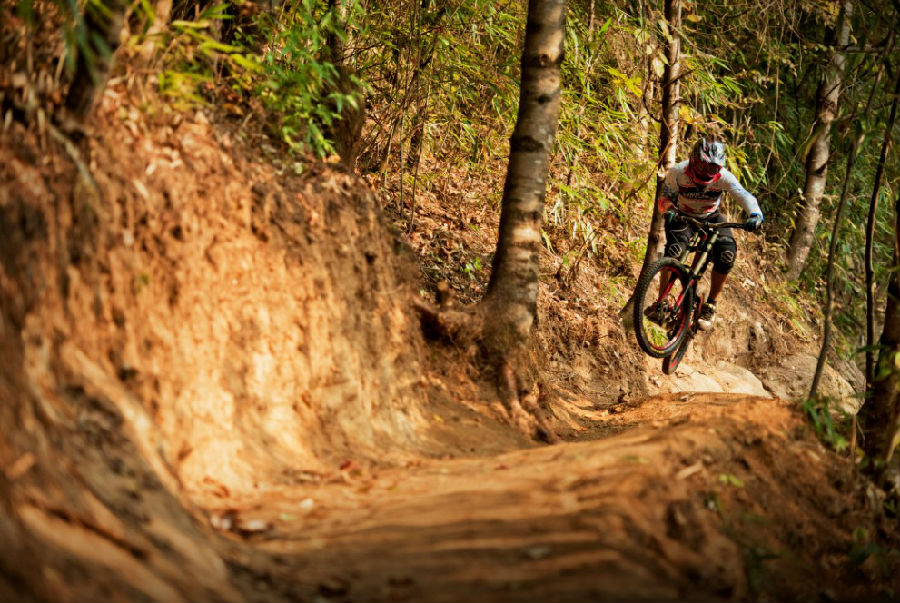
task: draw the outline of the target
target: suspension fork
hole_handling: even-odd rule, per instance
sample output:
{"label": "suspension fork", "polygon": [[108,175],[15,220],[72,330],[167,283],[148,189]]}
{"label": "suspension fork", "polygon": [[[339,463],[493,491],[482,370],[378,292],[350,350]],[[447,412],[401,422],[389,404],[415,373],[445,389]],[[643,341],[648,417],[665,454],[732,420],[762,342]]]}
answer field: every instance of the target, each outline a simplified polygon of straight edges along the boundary
{"label": "suspension fork", "polygon": [[[678,258],[678,260],[683,266],[687,266],[687,261],[691,252],[699,249],[706,237],[702,232],[697,231],[693,233],[684,250]],[[702,256],[699,253],[694,259],[688,272],[689,278],[677,300],[676,305],[683,303],[685,293],[689,288],[693,286],[697,280],[697,276],[696,269],[698,265],[698,259]],[[661,285],[660,290],[659,301],[665,298],[669,293],[673,284],[669,277],[666,282]],[[707,248],[702,255],[705,259],[709,246]]]}
{"label": "suspension fork", "polygon": [[[682,304],[685,293],[690,287],[696,287],[708,263],[709,254],[718,237],[718,231],[714,230],[710,235],[700,231],[694,232],[687,246],[678,259],[681,264],[685,266],[691,251],[697,251],[688,271],[689,279],[675,303]],[[661,301],[667,297],[671,290],[673,284],[670,277],[666,277],[666,281],[661,284],[657,301]]]}
{"label": "suspension fork", "polygon": [[[700,278],[705,271],[709,259],[709,255],[714,245],[718,238],[718,231],[714,230],[710,235],[702,232],[695,232],[692,237],[687,247],[678,259],[683,265],[687,265],[687,260],[691,252],[697,252],[692,261],[688,272],[688,281],[685,285],[676,303],[681,304],[687,290],[691,288],[695,289],[699,283]],[[671,282],[665,287],[667,295],[671,287]]]}
{"label": "suspension fork", "polygon": [[683,255],[680,261],[686,265],[687,256],[691,249],[696,250],[697,252],[691,264],[689,271],[692,280],[699,282],[700,278],[705,271],[709,260],[709,255],[714,245],[718,238],[718,231],[714,231],[707,236],[701,238],[699,233],[694,235],[698,240]]}

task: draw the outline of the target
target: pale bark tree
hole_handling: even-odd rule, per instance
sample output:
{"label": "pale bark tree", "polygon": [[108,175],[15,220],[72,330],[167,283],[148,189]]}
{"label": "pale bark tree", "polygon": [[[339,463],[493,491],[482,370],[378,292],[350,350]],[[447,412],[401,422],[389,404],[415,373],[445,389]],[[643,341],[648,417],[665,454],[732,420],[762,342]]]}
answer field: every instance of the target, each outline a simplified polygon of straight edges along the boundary
{"label": "pale bark tree", "polygon": [[[841,192],[834,218],[825,273],[825,287],[826,299],[823,311],[823,332],[822,343],[808,397],[812,398],[816,396],[819,383],[823,374],[831,339],[834,290],[834,267],[837,251],[837,242],[848,192],[849,185],[858,153],[866,137],[866,132],[862,127],[856,137],[851,140]],[[893,45],[893,36],[891,36],[881,63],[877,71],[866,103],[862,110],[862,115],[867,115],[873,106],[873,102],[886,66],[884,59],[890,52]],[[856,107],[846,121],[852,124],[857,122],[856,118],[859,107]]]}
{"label": "pale bark tree", "polygon": [[518,343],[525,343],[529,338],[536,316],[538,261],[541,239],[541,224],[550,156],[557,126],[560,103],[560,66],[563,56],[565,2],[560,0],[530,0],[525,43],[521,64],[522,72],[517,123],[510,140],[510,155],[502,200],[498,242],[487,292],[481,304],[494,307],[500,315],[494,323],[505,323],[501,330]]}
{"label": "pale bark tree", "polygon": [[517,123],[510,140],[510,156],[502,200],[498,242],[487,292],[480,305],[484,319],[484,344],[498,369],[501,387],[509,406],[517,415],[519,405],[526,404],[535,410],[537,403],[537,383],[530,357],[531,334],[537,319],[538,276],[542,218],[550,158],[558,122],[560,103],[560,72],[565,34],[566,0],[529,0],[524,49],[521,62],[521,82]]}
{"label": "pale bark tree", "polygon": [[532,347],[532,333],[537,321],[539,258],[541,247],[541,227],[551,152],[554,144],[560,106],[560,75],[565,35],[566,0],[529,0],[524,46],[521,63],[521,81],[517,122],[510,140],[510,155],[502,200],[498,241],[487,292],[479,304],[467,312],[456,312],[443,302],[440,311],[423,302],[416,302],[416,307],[423,315],[423,321],[453,339],[473,339],[496,371],[500,393],[512,420],[522,431],[553,441],[555,436],[543,417],[538,401],[539,389],[537,365]]}
{"label": "pale bark tree", "polygon": [[786,259],[789,279],[797,278],[805,266],[814,238],[820,215],[820,203],[825,191],[831,142],[831,128],[837,114],[840,95],[844,80],[846,65],[846,55],[843,49],[847,47],[850,37],[853,8],[852,0],[842,0],[835,28],[827,28],[825,44],[832,49],[816,92],[816,118],[812,135],[813,139],[806,157],[806,177],[794,230],[790,239]]}
{"label": "pale bark tree", "polygon": [[[664,226],[662,216],[657,210],[655,201],[660,194],[667,170],[675,163],[677,149],[679,120],[678,112],[681,43],[680,36],[682,5],[681,0],[665,0],[665,20],[668,31],[664,43],[667,62],[663,72],[657,181],[653,202],[652,216],[648,234],[646,251],[640,273],[644,273],[648,267],[662,257],[665,241]],[[620,313],[620,319],[628,323],[631,319],[634,300],[633,294]]]}

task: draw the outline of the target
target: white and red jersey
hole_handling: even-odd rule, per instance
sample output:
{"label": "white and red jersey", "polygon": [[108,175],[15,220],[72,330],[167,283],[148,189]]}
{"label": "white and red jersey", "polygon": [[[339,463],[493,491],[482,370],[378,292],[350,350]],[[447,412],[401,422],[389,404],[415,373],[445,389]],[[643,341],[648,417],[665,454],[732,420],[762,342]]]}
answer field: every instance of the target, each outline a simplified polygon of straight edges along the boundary
{"label": "white and red jersey", "polygon": [[670,201],[681,211],[693,217],[701,218],[710,215],[719,208],[722,198],[722,193],[726,192],[739,203],[748,214],[762,214],[756,198],[741,186],[734,174],[723,167],[708,185],[696,184],[686,173],[688,161],[684,161],[671,167],[667,172],[660,195],[657,201],[660,213],[665,212]]}

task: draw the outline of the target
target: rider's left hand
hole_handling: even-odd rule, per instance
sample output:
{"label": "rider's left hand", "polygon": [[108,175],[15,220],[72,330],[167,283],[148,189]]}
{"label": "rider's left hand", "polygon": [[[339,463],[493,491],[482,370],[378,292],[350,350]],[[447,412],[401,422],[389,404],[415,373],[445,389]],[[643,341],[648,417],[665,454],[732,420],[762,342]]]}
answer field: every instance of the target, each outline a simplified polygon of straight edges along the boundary
{"label": "rider's left hand", "polygon": [[754,232],[760,229],[764,220],[761,214],[754,213],[747,218],[744,223],[744,229],[750,232]]}

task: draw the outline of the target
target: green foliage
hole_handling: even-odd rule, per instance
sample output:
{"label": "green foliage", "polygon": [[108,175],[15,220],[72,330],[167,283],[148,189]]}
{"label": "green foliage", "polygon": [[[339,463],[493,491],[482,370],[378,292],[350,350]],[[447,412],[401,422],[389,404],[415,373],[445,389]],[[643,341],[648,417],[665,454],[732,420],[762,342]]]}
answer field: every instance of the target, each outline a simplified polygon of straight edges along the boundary
{"label": "green foliage", "polygon": [[[329,36],[346,37],[345,26],[334,11],[316,0],[301,0],[275,20],[269,20],[262,29],[261,37],[273,40],[261,60],[263,76],[255,89],[267,108],[282,117],[279,132],[282,139],[296,150],[311,150],[320,158],[334,151],[326,129],[341,117],[344,104],[358,109],[359,101],[356,93],[337,91],[340,75],[338,70],[330,60]],[[359,87],[362,83],[354,77],[353,84]]]}
{"label": "green foliage", "polygon": [[743,481],[736,477],[735,475],[726,473],[719,474],[719,481],[725,484],[730,485],[734,487],[741,488],[744,486]]}
{"label": "green foliage", "polygon": [[809,338],[814,335],[808,323],[809,316],[817,310],[811,308],[804,302],[808,302],[807,298],[802,293],[797,283],[783,281],[772,283],[768,283],[764,288],[762,301],[774,309],[789,322],[792,332],[804,338]]}
{"label": "green foliage", "polygon": [[845,450],[848,446],[847,440],[839,431],[833,420],[830,408],[830,400],[826,397],[819,396],[805,400],[803,404],[803,410],[807,417],[813,425],[815,431],[818,437],[838,452]]}
{"label": "green foliage", "polygon": [[33,0],[19,0],[16,4],[16,15],[28,25],[32,27],[35,22],[35,17],[34,4]]}
{"label": "green foliage", "polygon": [[[77,58],[80,54],[93,72],[93,67],[98,57],[110,57],[110,47],[100,35],[90,33],[85,23],[85,15],[92,13],[98,16],[108,15],[109,11],[108,5],[111,0],[85,0],[83,4],[72,0],[50,0],[58,8],[59,24],[64,44],[64,65],[69,73],[74,72]],[[15,5],[15,13],[18,18],[22,19],[29,29],[37,24],[38,13],[35,9],[35,0],[16,0]]]}
{"label": "green foliage", "polygon": [[[633,198],[629,193],[640,189],[655,173],[655,150],[648,151],[647,144],[655,144],[655,132],[651,132],[650,121],[642,105],[646,81],[643,71],[644,58],[637,43],[648,38],[635,19],[617,9],[601,23],[595,18],[592,28],[587,25],[591,17],[576,5],[570,10],[567,34],[567,58],[562,71],[563,96],[555,151],[557,170],[551,185],[557,194],[548,207],[547,218],[551,225],[561,228],[577,246],[586,246],[588,253],[597,253],[601,247],[620,244],[611,233],[596,231],[597,218],[609,214],[622,221],[630,211],[627,205]],[[642,123],[645,131],[634,126]],[[618,58],[610,51],[617,49]]]}
{"label": "green foliage", "polygon": [[[334,9],[320,0],[302,0],[276,15],[258,14],[250,22],[232,23],[236,11],[244,2],[226,2],[209,6],[193,19],[175,19],[170,25],[165,37],[161,59],[164,66],[159,76],[160,91],[181,108],[206,103],[205,91],[222,84],[252,104],[254,99],[261,103],[273,132],[297,153],[311,152],[320,157],[333,153],[333,144],[327,129],[341,117],[345,106],[358,107],[362,82],[352,74],[342,83],[339,71],[332,62],[330,41],[346,39],[348,26],[360,16],[359,2],[354,1],[348,5],[347,22],[343,22]],[[227,42],[223,41],[222,32],[227,26],[231,31]],[[153,19],[152,9],[146,8],[145,23]],[[235,104],[233,110],[243,112]]]}
{"label": "green foliage", "polygon": [[474,280],[477,278],[477,275],[483,268],[481,260],[479,257],[475,257],[470,260],[466,262],[462,270],[464,273],[468,274],[471,279]]}
{"label": "green foliage", "polygon": [[883,566],[885,562],[883,555],[884,549],[871,539],[867,529],[860,527],[856,527],[853,532],[853,543],[848,554],[851,563],[855,566],[861,566],[871,555],[876,555]]}
{"label": "green foliage", "polygon": [[[162,52],[160,58],[162,65],[158,78],[160,92],[171,100],[175,108],[182,109],[203,104],[205,100],[203,90],[214,86],[217,68],[226,67],[232,73],[238,73],[247,68],[253,69],[253,57],[242,46],[222,43],[217,39],[223,23],[233,18],[228,12],[229,4],[224,3],[206,7],[194,20],[178,19],[172,21],[162,40]],[[135,42],[141,42],[155,16],[150,7],[144,7],[145,26]]]}

